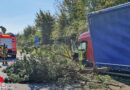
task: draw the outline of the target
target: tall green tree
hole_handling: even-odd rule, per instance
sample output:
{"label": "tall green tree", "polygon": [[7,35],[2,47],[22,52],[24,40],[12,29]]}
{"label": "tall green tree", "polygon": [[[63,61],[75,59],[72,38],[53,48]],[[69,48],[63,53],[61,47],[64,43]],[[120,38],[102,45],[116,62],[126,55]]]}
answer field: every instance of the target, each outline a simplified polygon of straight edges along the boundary
{"label": "tall green tree", "polygon": [[41,41],[42,39],[42,44],[50,44],[51,42],[50,38],[51,36],[52,31],[54,23],[54,19],[53,16],[51,16],[50,12],[44,12],[40,10],[40,11],[41,12],[37,13],[35,21],[36,25],[37,28],[40,29],[42,38]]}

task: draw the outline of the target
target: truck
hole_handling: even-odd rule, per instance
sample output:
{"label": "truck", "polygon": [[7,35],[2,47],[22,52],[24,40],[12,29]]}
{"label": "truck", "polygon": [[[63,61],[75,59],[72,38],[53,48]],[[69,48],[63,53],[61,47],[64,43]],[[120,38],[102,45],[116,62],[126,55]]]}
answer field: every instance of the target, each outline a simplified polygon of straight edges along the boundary
{"label": "truck", "polygon": [[[77,49],[82,52],[83,55],[81,55],[79,53],[79,57],[84,57],[82,56],[85,55],[86,57],[86,61],[88,61],[92,62],[93,66],[97,68],[107,67],[109,70],[113,71],[117,71],[130,72],[130,3],[125,3],[127,4],[124,4],[109,8],[98,11],[92,12],[88,14],[88,20],[89,32],[86,32],[80,35],[78,39],[79,45],[78,43],[77,47],[82,47]],[[84,41],[86,44],[83,44]],[[85,45],[85,48],[83,48],[84,46]],[[85,54],[83,54],[84,52]]]}
{"label": "truck", "polygon": [[89,32],[85,32],[81,34],[80,35],[78,38],[78,40],[74,40],[74,38],[71,42],[71,48],[73,60],[78,61],[82,61],[83,64],[88,67],[88,66],[91,67],[95,64],[94,60],[93,49],[91,40],[90,33]]}
{"label": "truck", "polygon": [[11,33],[6,33],[8,34],[0,34],[0,45],[3,46],[4,44],[7,45],[8,51],[8,55],[14,58],[16,58],[17,50],[17,43],[16,36],[15,35]]}

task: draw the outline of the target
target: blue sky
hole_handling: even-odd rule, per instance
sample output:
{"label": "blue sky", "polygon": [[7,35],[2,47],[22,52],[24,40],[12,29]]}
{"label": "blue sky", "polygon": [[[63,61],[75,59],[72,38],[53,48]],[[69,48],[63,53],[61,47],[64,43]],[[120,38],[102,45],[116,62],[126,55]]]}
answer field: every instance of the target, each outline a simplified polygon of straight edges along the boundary
{"label": "blue sky", "polygon": [[50,11],[53,16],[55,12],[55,0],[0,0],[0,27],[1,25],[6,27],[7,28],[7,32],[11,32],[16,34],[17,33],[22,33],[23,29],[28,25],[34,25],[34,21],[36,13],[37,11],[38,13],[40,9],[44,11]]}

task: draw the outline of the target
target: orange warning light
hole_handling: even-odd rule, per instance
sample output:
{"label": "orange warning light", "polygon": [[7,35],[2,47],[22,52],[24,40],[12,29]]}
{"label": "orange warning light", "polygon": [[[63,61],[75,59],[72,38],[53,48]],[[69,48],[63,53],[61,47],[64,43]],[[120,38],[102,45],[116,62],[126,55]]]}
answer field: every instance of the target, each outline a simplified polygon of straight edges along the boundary
{"label": "orange warning light", "polygon": [[4,34],[6,35],[0,35],[1,38],[11,38],[11,36],[9,35]]}

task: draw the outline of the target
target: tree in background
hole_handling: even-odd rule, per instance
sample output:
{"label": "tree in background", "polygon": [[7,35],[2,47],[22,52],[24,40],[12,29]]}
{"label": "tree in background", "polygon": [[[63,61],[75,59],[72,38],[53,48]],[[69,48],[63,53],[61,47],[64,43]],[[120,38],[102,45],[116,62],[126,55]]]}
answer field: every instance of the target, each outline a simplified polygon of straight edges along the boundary
{"label": "tree in background", "polygon": [[86,7],[87,3],[86,0],[64,0],[62,6],[63,4],[63,6],[66,10],[67,14],[68,13],[70,21],[75,20],[73,19],[80,20],[85,20],[86,18]]}
{"label": "tree in background", "polygon": [[43,44],[48,44],[52,43],[50,39],[52,30],[53,28],[54,23],[54,19],[53,16],[50,15],[50,12],[44,12],[44,14],[41,10],[39,11],[41,12],[37,13],[35,21],[37,29],[38,28],[39,29],[40,28],[41,35],[42,39],[41,37],[42,43]]}
{"label": "tree in background", "polygon": [[3,34],[5,34],[7,30],[6,29],[5,27],[1,26],[0,27],[1,29]]}
{"label": "tree in background", "polygon": [[59,41],[66,42],[64,41],[70,42],[71,37],[74,36],[80,36],[78,35],[86,31],[87,31],[87,24],[86,20],[87,18],[86,14],[87,16],[87,11],[86,7],[87,3],[86,0],[62,0],[64,1],[57,0],[57,5],[59,13],[57,14],[57,18],[56,22],[57,21],[54,27],[52,34],[53,38],[55,38],[59,40]]}
{"label": "tree in background", "polygon": [[87,14],[93,11],[99,10],[117,5],[125,3],[130,1],[130,0],[55,0],[58,2],[56,3],[57,7],[58,13],[55,14],[56,17],[53,16],[49,13],[51,12],[44,12],[40,10],[36,15],[35,24],[35,26],[29,26],[24,29],[24,33],[18,36],[20,40],[19,41],[20,45],[29,45],[33,46],[34,44],[34,39],[35,35],[38,35],[40,38],[41,39],[40,42],[42,45],[46,45],[52,43],[52,40],[57,42],[57,40],[59,45],[60,43],[68,45],[69,44],[65,42],[70,42],[71,39],[75,38],[76,41],[78,37],[81,33],[88,31],[88,25],[87,18]]}
{"label": "tree in background", "polygon": [[107,8],[121,4],[123,4],[129,2],[130,2],[130,0],[88,0],[86,1],[90,4],[88,4],[89,12],[103,9]]}
{"label": "tree in background", "polygon": [[29,26],[29,24],[24,30],[24,37],[27,38],[31,35],[35,34],[36,31],[33,26]]}
{"label": "tree in background", "polygon": [[23,34],[19,34],[15,35],[17,36],[18,47],[19,49],[23,49],[27,52],[28,52],[32,50],[34,46],[34,38],[37,31],[35,26],[30,26],[28,25],[24,30]]}

